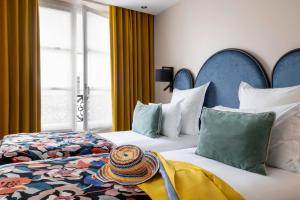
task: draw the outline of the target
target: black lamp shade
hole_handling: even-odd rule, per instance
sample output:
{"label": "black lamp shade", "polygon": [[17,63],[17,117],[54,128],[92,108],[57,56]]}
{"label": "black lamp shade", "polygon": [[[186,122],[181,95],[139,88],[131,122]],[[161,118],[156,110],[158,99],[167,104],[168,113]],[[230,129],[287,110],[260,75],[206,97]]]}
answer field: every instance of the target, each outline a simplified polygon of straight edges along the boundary
{"label": "black lamp shade", "polygon": [[165,68],[161,69],[156,69],[155,72],[155,80],[159,82],[172,82],[173,80],[173,70],[168,69],[164,69]]}

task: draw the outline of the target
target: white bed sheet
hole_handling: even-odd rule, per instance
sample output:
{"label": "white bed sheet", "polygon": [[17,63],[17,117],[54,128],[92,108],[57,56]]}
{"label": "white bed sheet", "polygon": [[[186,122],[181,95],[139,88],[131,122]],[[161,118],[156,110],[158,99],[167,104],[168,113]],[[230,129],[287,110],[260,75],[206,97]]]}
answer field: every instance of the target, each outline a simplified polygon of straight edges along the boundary
{"label": "white bed sheet", "polygon": [[124,145],[128,144],[135,145],[139,146],[142,150],[152,150],[160,152],[167,151],[196,147],[197,146],[198,136],[188,135],[182,135],[181,134],[179,138],[171,138],[164,136],[162,136],[158,138],[152,138],[136,133],[132,131],[119,131],[121,132],[100,133],[96,133],[103,137],[111,141],[117,145]]}
{"label": "white bed sheet", "polygon": [[267,176],[260,175],[229,166],[219,162],[196,155],[195,152],[196,148],[189,148],[180,150],[165,152],[162,153],[166,159],[183,161],[192,163],[209,171],[213,173],[222,179],[230,185],[244,197],[248,200],[300,200],[300,174],[298,174],[275,168],[267,168]]}

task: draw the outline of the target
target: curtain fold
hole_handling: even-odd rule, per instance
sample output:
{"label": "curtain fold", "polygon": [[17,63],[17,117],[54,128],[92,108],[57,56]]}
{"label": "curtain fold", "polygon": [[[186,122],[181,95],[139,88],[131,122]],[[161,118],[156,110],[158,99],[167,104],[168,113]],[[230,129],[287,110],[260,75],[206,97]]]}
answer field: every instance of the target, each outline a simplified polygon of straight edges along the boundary
{"label": "curtain fold", "polygon": [[154,32],[154,16],[126,9],[113,6],[110,6],[110,29],[111,51],[111,63],[112,85],[112,97],[113,131],[131,130],[132,119],[132,115],[137,99],[145,103],[153,102],[154,98],[154,40],[153,36]]}
{"label": "curtain fold", "polygon": [[38,0],[1,0],[0,3],[0,97],[0,138],[7,134],[22,132],[33,132],[40,131],[41,124],[40,117],[40,77],[39,32]]}

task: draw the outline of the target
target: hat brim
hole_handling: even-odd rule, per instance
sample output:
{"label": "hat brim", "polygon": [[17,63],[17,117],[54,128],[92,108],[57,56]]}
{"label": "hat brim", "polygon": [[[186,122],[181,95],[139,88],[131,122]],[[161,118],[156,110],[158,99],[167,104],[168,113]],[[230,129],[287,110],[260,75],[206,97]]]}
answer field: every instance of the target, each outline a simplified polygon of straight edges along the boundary
{"label": "hat brim", "polygon": [[147,172],[144,176],[136,177],[129,177],[117,175],[113,173],[112,172],[108,163],[104,165],[98,170],[97,177],[100,181],[105,182],[114,182],[123,185],[135,185],[140,184],[152,178],[157,172],[159,168],[159,162],[156,156],[149,152],[145,152],[144,157],[144,161],[147,168]]}

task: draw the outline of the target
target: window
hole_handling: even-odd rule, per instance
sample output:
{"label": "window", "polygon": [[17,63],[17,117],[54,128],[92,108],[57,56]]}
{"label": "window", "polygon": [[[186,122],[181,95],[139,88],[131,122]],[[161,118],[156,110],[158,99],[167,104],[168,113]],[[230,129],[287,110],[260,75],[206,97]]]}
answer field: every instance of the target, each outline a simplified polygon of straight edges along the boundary
{"label": "window", "polygon": [[[101,127],[106,130],[111,129],[112,112],[111,109],[112,108],[111,101],[111,84],[110,61],[110,54],[109,31],[109,24],[108,19],[98,15],[92,12],[86,12],[87,32],[87,67],[87,83],[89,87],[88,105],[88,122],[87,126],[91,129],[97,129],[97,127]],[[103,115],[99,115],[99,112],[103,114],[107,117],[103,117]],[[99,38],[99,35],[104,36]],[[99,65],[104,66],[99,68]]]}
{"label": "window", "polygon": [[68,4],[64,2],[47,0],[42,0],[40,6],[40,32],[41,54],[42,118],[42,131],[63,130],[79,130],[83,129],[96,130],[107,130],[111,129],[111,96],[109,32],[109,26],[107,14],[107,7],[101,5],[93,6],[90,4]]}

